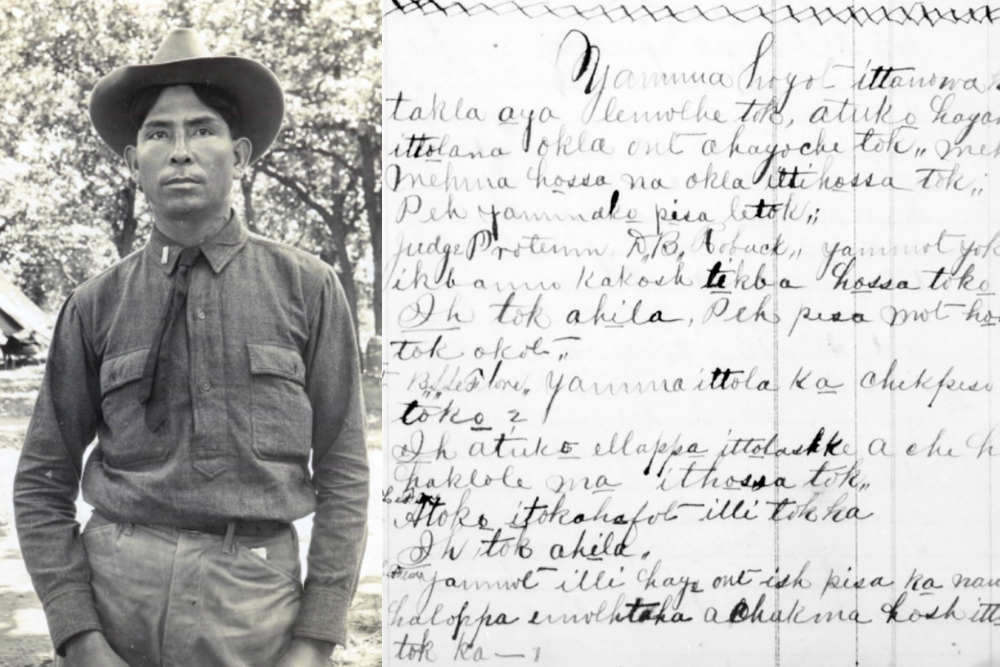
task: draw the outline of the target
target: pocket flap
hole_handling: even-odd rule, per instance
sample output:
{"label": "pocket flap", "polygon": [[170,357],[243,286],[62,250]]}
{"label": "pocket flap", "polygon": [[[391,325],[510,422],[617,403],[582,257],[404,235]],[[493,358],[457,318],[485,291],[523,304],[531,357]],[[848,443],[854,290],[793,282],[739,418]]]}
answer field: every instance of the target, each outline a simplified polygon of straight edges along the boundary
{"label": "pocket flap", "polygon": [[101,392],[105,394],[123,385],[141,378],[145,365],[148,349],[143,348],[122,354],[110,359],[105,359],[102,364],[100,374]]}
{"label": "pocket flap", "polygon": [[273,375],[285,378],[305,386],[305,370],[304,363],[298,351],[293,349],[275,345],[261,344],[248,344],[251,373]]}

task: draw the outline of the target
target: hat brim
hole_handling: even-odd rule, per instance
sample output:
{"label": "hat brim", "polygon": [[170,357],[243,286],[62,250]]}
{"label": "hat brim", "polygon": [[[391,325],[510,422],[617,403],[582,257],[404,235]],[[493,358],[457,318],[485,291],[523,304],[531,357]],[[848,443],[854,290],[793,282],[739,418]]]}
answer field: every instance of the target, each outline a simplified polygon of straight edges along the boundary
{"label": "hat brim", "polygon": [[117,68],[99,81],[93,90],[90,102],[90,118],[99,135],[116,154],[123,155],[125,147],[136,144],[137,134],[130,117],[130,107],[133,97],[143,89],[156,86],[203,84],[224,90],[234,97],[240,110],[240,133],[250,140],[252,146],[250,161],[254,162],[264,154],[279,133],[284,113],[284,101],[280,83],[270,70],[253,60],[232,56],[191,58],[156,64],[134,65]]}

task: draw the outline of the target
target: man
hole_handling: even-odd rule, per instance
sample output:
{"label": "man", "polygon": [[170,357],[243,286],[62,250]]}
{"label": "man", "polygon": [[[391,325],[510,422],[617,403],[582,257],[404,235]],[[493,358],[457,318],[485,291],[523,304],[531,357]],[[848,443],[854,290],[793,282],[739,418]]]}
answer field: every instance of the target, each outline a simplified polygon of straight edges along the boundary
{"label": "man", "polygon": [[[42,386],[23,449],[14,487],[19,544],[45,610],[59,661],[76,666],[325,665],[336,643],[345,644],[347,611],[356,588],[365,539],[368,478],[364,415],[354,329],[340,284],[330,266],[301,251],[248,234],[229,206],[233,183],[273,142],[283,117],[282,91],[272,72],[250,59],[211,56],[193,30],[172,30],[150,64],[119,68],[102,79],[91,94],[91,118],[100,136],[124,160],[151,207],[155,225],[148,245],[74,291],[60,313]],[[297,537],[291,522],[315,512],[305,585],[301,585]],[[75,519],[74,500],[79,487],[96,512],[81,534]],[[83,452],[96,435],[98,444],[83,468]]]}

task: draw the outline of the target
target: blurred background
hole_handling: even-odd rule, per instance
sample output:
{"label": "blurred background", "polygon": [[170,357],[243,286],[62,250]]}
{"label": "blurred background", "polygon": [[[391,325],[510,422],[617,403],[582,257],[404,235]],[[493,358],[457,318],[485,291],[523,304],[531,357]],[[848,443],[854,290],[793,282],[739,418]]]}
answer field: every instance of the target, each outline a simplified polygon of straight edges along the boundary
{"label": "blurred background", "polygon": [[[10,488],[18,453],[37,392],[54,315],[74,287],[145,244],[152,222],[148,207],[120,159],[104,146],[89,123],[89,94],[100,77],[119,66],[149,61],[170,27],[196,27],[214,55],[241,55],[263,62],[281,79],[286,95],[286,123],[271,150],[248,171],[235,190],[235,206],[252,231],[311,252],[336,268],[355,317],[365,381],[374,490],[381,486],[381,298],[372,285],[381,284],[381,21],[379,4],[370,0],[1,0],[0,5],[0,339],[4,359],[0,371],[0,667],[34,667],[52,662],[42,610],[23,568],[13,528]],[[365,570],[352,613],[350,646],[337,650],[331,665],[381,665],[381,610],[380,503],[373,501]]]}

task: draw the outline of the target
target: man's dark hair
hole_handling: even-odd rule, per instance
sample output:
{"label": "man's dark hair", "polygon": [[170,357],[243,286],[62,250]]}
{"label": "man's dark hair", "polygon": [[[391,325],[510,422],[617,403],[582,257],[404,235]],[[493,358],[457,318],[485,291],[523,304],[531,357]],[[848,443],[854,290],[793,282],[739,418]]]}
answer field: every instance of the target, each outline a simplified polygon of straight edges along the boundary
{"label": "man's dark hair", "polygon": [[[201,84],[182,84],[189,86],[201,102],[218,113],[226,123],[233,139],[240,138],[240,118],[239,107],[234,96],[223,90],[213,86]],[[167,86],[155,86],[140,90],[132,99],[130,105],[130,118],[136,134],[163,91]]]}

